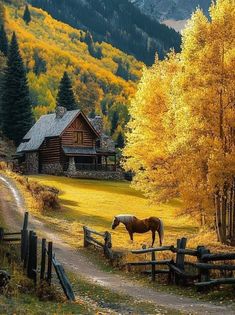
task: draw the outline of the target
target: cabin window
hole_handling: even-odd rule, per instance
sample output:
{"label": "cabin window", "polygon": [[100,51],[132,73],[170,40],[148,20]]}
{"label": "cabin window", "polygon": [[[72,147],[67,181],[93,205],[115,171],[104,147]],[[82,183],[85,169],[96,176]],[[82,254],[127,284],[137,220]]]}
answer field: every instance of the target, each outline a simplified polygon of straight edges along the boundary
{"label": "cabin window", "polygon": [[74,135],[74,142],[77,144],[83,144],[83,132],[77,131],[79,132],[75,132]]}

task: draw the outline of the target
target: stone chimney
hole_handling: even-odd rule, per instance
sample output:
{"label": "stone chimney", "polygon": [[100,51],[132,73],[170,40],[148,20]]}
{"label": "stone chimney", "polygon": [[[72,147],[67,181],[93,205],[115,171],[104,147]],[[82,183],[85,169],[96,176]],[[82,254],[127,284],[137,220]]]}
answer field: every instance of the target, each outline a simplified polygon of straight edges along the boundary
{"label": "stone chimney", "polygon": [[92,124],[98,133],[101,134],[103,133],[103,118],[100,116],[94,116],[96,117],[92,119]]}
{"label": "stone chimney", "polygon": [[63,117],[67,111],[67,110],[66,108],[61,106],[57,106],[55,112],[57,120],[58,119],[64,118]]}

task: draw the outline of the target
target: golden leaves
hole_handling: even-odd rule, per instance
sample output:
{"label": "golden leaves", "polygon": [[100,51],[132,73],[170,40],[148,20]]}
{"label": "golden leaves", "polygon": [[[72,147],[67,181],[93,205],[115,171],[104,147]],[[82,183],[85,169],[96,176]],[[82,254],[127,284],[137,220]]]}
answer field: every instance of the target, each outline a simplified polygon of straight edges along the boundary
{"label": "golden leaves", "polygon": [[128,126],[130,130],[127,135],[127,145],[124,151],[126,158],[124,165],[127,169],[131,169],[135,175],[135,186],[140,189],[152,200],[161,201],[180,195],[184,202],[187,209],[194,209],[193,212],[205,209],[210,217],[213,204],[212,194],[216,187],[221,186],[235,175],[235,157],[234,153],[235,137],[235,95],[234,91],[235,81],[235,57],[234,49],[235,39],[235,11],[234,0],[220,0],[210,9],[211,21],[207,19],[200,10],[196,11],[183,34],[182,52],[176,56],[173,52],[162,62],[157,60],[151,69],[145,69],[135,97],[130,108],[132,119]]}

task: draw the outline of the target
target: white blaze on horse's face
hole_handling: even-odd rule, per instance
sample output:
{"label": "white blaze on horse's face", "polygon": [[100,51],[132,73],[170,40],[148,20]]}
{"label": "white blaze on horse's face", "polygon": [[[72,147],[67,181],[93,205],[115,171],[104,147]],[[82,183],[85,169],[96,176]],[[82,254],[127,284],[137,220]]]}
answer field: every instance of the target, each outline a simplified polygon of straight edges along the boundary
{"label": "white blaze on horse's face", "polygon": [[114,230],[120,223],[120,222],[117,217],[114,217],[114,219],[112,225],[112,229]]}

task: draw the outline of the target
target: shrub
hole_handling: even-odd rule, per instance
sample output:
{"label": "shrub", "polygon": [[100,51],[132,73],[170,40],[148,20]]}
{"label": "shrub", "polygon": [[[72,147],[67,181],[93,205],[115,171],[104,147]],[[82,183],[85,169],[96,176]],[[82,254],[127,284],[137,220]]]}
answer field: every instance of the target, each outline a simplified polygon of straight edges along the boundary
{"label": "shrub", "polygon": [[2,161],[0,161],[0,170],[3,171],[7,170],[8,168],[8,166],[6,162]]}
{"label": "shrub", "polygon": [[36,182],[31,182],[27,184],[27,188],[35,199],[37,200],[39,206],[39,210],[42,212],[49,210],[56,210],[60,208],[58,196],[59,192],[56,188],[47,186],[41,185]]}

